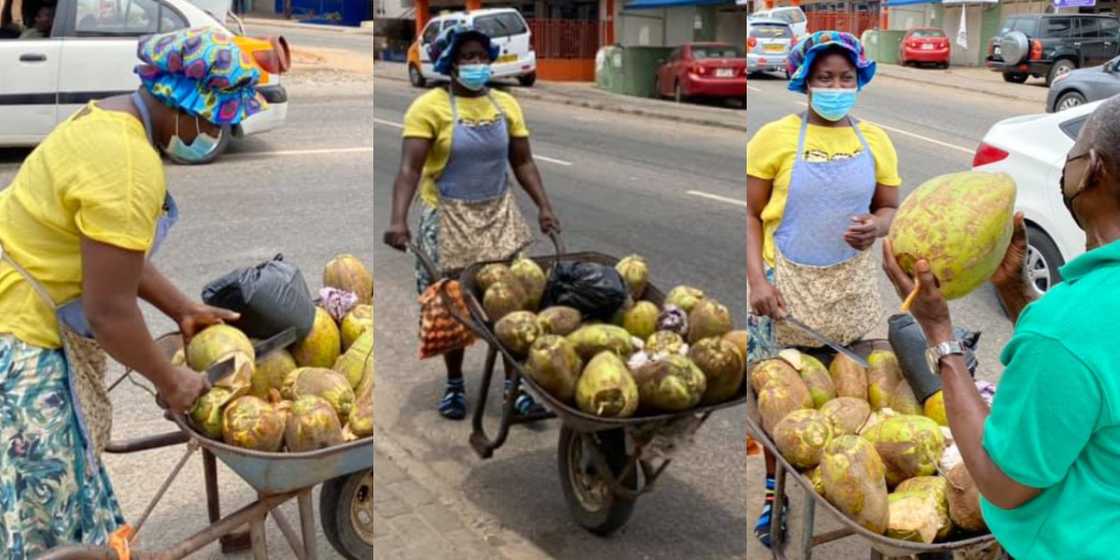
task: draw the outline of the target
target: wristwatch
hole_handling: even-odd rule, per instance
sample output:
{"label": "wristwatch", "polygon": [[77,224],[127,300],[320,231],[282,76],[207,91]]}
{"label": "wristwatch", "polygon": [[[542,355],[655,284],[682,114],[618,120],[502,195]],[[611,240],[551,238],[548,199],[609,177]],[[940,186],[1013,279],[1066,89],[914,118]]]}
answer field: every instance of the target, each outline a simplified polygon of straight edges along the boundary
{"label": "wristwatch", "polygon": [[943,342],[926,350],[926,359],[931,373],[938,376],[940,372],[940,363],[943,358],[952,355],[964,355],[964,348],[962,342],[958,340],[949,340],[951,341]]}

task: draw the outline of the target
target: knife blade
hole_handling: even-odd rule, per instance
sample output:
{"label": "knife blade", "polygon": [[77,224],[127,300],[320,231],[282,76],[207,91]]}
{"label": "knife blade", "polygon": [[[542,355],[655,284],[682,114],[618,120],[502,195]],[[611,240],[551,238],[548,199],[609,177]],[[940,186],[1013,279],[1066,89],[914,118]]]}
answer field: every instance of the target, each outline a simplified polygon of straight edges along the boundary
{"label": "knife blade", "polygon": [[869,363],[861,356],[849,349],[829,339],[792,316],[787,315],[781,319],[804,333],[853,360],[862,367],[866,368],[870,367]]}
{"label": "knife blade", "polygon": [[[265,341],[258,342],[254,346],[255,356],[259,359],[277,350],[287,347],[296,342],[297,336],[297,331],[295,327],[289,327]],[[208,368],[205,373],[210,384],[213,385],[233,372],[235,365],[235,359],[231,357]]]}

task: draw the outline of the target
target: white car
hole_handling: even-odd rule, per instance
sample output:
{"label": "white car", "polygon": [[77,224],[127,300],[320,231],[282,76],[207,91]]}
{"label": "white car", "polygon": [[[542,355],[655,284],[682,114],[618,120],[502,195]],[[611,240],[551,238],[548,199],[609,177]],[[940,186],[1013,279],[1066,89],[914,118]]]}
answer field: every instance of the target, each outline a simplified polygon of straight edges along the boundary
{"label": "white car", "polygon": [[[0,27],[8,31],[0,39],[0,147],[36,146],[54,127],[90,101],[133,91],[141,84],[133,69],[139,62],[136,56],[137,40],[142,35],[196,27],[212,26],[225,28],[224,24],[208,12],[184,0],[25,0],[5,0],[0,0]],[[202,164],[217,158],[226,148],[230,138],[256,134],[281,127],[286,121],[287,93],[279,78],[288,61],[287,43],[280,39],[271,41],[238,36],[234,40],[262,69],[261,92],[270,105],[268,109],[223,132],[218,145]],[[35,39],[11,37],[16,12],[23,14],[28,23],[43,3],[55,6],[53,24],[47,37]]]}
{"label": "white car", "polygon": [[750,17],[761,19],[776,19],[789,23],[795,37],[795,42],[803,37],[807,34],[807,18],[804,12],[800,7],[794,6],[785,6],[754,12]]}
{"label": "white car", "polygon": [[1027,226],[1029,243],[1028,264],[1032,278],[1039,289],[1045,291],[1060,281],[1059,268],[1085,251],[1086,238],[1065,207],[1061,196],[1059,182],[1066,157],[1085,122],[1101,102],[1094,102],[1075,107],[1059,113],[1020,116],[1000,121],[991,127],[974,156],[973,170],[1008,173],[1014,180],[1018,189],[1016,209],[1023,212]]}
{"label": "white car", "polygon": [[449,76],[436,73],[428,52],[429,45],[446,29],[457,24],[472,26],[490,37],[493,45],[499,47],[499,56],[491,65],[493,79],[516,78],[522,86],[529,87],[535,83],[537,66],[535,52],[532,47],[531,32],[527,23],[518,10],[511,8],[495,8],[464,12],[454,12],[440,15],[431,19],[418,39],[409,49],[408,62],[410,81],[415,87],[425,87],[428,81],[436,80],[447,81]]}

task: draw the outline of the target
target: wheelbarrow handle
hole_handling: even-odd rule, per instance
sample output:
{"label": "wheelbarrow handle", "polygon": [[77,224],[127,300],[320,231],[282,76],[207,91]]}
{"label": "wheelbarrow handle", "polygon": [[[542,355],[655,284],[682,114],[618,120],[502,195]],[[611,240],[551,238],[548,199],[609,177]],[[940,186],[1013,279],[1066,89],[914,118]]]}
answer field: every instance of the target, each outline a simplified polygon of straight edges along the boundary
{"label": "wheelbarrow handle", "polygon": [[[495,342],[496,340],[481,323],[481,319],[477,320],[473,317],[481,318],[485,316],[475,299],[468,294],[463,296],[463,302],[469,309],[467,316],[461,313],[458,306],[447,292],[447,285],[445,284],[437,289],[438,296],[454,320],[470,329],[475,335],[489,342]],[[408,248],[417,258],[432,280],[436,281],[445,277],[440,272],[434,261],[426,251],[414,242],[410,242]]]}
{"label": "wheelbarrow handle", "polygon": [[557,257],[567,252],[565,243],[559,231],[553,230],[547,233],[555,249]]}

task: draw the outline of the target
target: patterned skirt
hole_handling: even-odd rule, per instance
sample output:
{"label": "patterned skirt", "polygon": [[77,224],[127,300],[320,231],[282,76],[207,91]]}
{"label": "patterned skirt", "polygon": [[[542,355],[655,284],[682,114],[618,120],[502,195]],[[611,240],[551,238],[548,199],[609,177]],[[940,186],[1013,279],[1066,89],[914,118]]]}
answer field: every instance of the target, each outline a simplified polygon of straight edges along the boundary
{"label": "patterned skirt", "polygon": [[[433,264],[439,267],[439,240],[440,216],[438,208],[425,206],[421,214],[417,229],[418,236],[417,244],[430,258]],[[415,264],[417,289],[417,293],[421,295],[436,279],[432,279],[418,258]]]}
{"label": "patterned skirt", "polygon": [[111,533],[125,522],[105,468],[99,464],[88,469],[85,442],[80,433],[67,385],[67,366],[62,350],[50,350],[28,345],[9,335],[0,335],[0,548],[8,560],[22,560],[36,557],[54,547],[70,544],[104,544]]}

